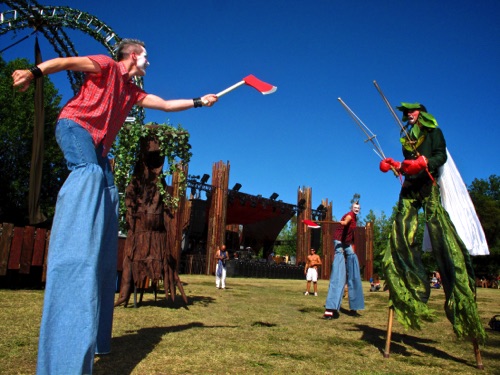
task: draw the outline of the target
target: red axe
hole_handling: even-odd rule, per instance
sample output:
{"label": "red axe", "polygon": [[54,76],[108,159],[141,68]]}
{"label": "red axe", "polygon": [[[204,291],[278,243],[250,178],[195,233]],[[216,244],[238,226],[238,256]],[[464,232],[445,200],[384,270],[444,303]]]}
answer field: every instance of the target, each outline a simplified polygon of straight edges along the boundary
{"label": "red axe", "polygon": [[277,89],[277,87],[265,82],[260,80],[252,75],[248,75],[247,77],[243,78],[243,80],[239,82],[216,94],[217,97],[220,97],[237,88],[245,84],[254,88],[260,92],[264,95],[274,93]]}
{"label": "red axe", "polygon": [[314,228],[314,229],[322,227],[319,224],[314,221],[306,219],[302,220],[302,222],[310,228]]}

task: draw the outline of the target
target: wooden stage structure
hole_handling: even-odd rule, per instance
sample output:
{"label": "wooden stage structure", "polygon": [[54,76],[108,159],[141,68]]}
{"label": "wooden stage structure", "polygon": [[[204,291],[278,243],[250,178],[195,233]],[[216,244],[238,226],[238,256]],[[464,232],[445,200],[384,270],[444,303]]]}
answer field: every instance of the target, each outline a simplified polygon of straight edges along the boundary
{"label": "wooden stage structure", "polygon": [[[321,279],[329,279],[334,255],[333,246],[333,234],[337,223],[332,220],[332,203],[325,198],[317,209],[312,209],[312,187],[298,188],[297,203],[286,203],[276,199],[277,193],[269,198],[240,192],[237,185],[230,190],[228,184],[229,180],[230,164],[220,161],[213,164],[210,185],[207,178],[188,180],[187,193],[181,200],[169,223],[168,244],[178,265],[185,264],[179,273],[193,273],[214,274],[215,270],[214,256],[218,246],[224,243],[231,253],[244,253],[250,248],[255,255],[262,251],[262,258],[266,259],[273,249],[277,236],[293,216],[297,214],[297,241],[296,264],[305,263],[310,247],[315,247],[321,255],[323,263],[320,272]],[[48,244],[50,240],[50,230],[31,226],[19,227],[4,222],[0,227],[0,285],[5,284],[5,280],[17,280],[24,275],[30,275],[43,283],[45,279],[45,274]],[[355,245],[359,260],[363,279],[368,280],[373,274],[373,229],[370,222],[366,227],[358,227],[355,231]],[[124,238],[120,238],[117,271],[121,271]],[[321,221],[321,228],[317,229],[311,228],[303,223],[305,219]],[[178,189],[178,178],[174,175],[172,191]],[[205,191],[206,199],[200,197]]]}

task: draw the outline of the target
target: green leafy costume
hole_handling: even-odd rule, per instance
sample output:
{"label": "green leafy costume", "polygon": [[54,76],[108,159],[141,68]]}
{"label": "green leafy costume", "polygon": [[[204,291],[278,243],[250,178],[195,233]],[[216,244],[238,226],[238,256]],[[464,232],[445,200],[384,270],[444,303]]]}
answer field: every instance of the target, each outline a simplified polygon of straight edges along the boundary
{"label": "green leafy costume", "polygon": [[418,121],[422,126],[414,126],[407,131],[412,142],[402,137],[404,159],[416,159],[418,155],[414,149],[427,158],[428,171],[424,170],[415,175],[406,176],[400,193],[396,216],[387,247],[383,252],[383,264],[390,293],[390,305],[394,308],[398,321],[407,328],[420,329],[423,320],[432,320],[434,316],[433,311],[428,308],[427,303],[430,293],[430,283],[421,260],[421,248],[415,241],[418,224],[418,210],[423,208],[434,255],[438,265],[446,298],[445,312],[457,336],[475,338],[483,343],[486,334],[480,320],[475,301],[475,281],[469,254],[441,202],[439,187],[429,176],[429,172],[437,180],[439,167],[446,163],[446,143],[442,132],[438,127],[437,120],[418,103],[403,103],[398,109],[404,113],[402,121],[407,121],[407,110],[420,109]]}

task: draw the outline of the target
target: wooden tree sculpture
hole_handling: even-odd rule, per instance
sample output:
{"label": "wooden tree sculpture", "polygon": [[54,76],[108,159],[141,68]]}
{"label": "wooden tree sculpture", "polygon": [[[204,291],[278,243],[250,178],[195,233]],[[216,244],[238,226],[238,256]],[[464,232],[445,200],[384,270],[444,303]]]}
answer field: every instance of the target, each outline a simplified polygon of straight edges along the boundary
{"label": "wooden tree sculpture", "polygon": [[169,253],[174,250],[167,247],[168,226],[173,216],[172,212],[164,203],[158,182],[161,178],[161,185],[166,191],[166,181],[161,177],[165,158],[161,153],[159,142],[156,135],[141,138],[139,153],[132,178],[125,191],[127,238],[125,242],[122,279],[119,297],[114,306],[122,305],[127,305],[134,287],[139,288],[144,288],[148,278],[156,285],[163,278],[167,298],[175,299],[175,288],[178,287],[185,302],[188,302],[177,273],[176,257]]}

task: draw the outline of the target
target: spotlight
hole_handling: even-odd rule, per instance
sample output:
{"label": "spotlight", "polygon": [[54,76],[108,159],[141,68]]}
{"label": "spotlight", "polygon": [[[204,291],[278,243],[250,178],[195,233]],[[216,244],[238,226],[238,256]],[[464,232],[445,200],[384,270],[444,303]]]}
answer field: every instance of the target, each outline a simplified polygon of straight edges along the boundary
{"label": "spotlight", "polygon": [[232,189],[232,190],[237,191],[239,191],[241,189],[242,185],[240,183],[236,183]]}
{"label": "spotlight", "polygon": [[278,194],[274,192],[273,193],[270,197],[270,199],[274,201],[275,200],[276,200],[279,195],[280,194]]}
{"label": "spotlight", "polygon": [[208,174],[204,174],[203,177],[202,177],[200,182],[203,184],[204,184],[209,180],[210,176]]}

